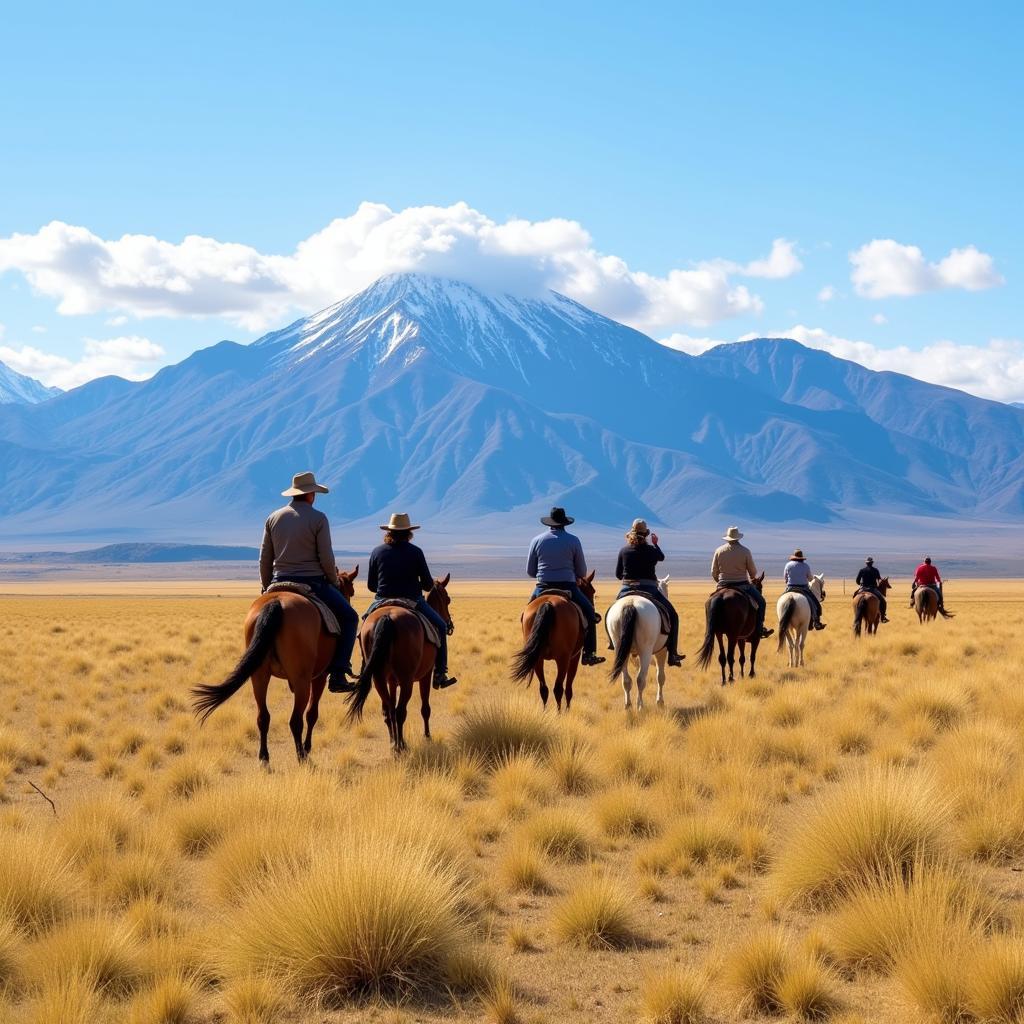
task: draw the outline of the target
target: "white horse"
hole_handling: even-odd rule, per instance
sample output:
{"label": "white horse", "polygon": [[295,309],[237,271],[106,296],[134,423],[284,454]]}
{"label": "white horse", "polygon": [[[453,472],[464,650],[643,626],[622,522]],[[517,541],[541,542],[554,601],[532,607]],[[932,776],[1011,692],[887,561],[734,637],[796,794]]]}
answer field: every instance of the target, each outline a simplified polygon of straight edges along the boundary
{"label": "white horse", "polygon": [[[781,651],[784,642],[788,642],[790,667],[802,667],[804,663],[804,647],[811,620],[811,609],[807,597],[797,592],[786,592],[777,601],[777,612],[779,623],[778,650]],[[813,575],[809,584],[809,588],[821,603],[825,600],[824,575]]]}
{"label": "white horse", "polygon": [[[661,612],[652,599],[638,595],[630,595],[615,601],[606,614],[606,626],[616,653],[609,677],[612,682],[621,674],[625,708],[630,710],[632,682],[629,670],[631,660],[636,666],[637,710],[643,710],[643,698],[648,671],[653,658],[657,666],[657,705],[664,706],[663,689],[666,677],[667,638],[662,632]],[[667,598],[669,576],[658,579],[658,589]]]}

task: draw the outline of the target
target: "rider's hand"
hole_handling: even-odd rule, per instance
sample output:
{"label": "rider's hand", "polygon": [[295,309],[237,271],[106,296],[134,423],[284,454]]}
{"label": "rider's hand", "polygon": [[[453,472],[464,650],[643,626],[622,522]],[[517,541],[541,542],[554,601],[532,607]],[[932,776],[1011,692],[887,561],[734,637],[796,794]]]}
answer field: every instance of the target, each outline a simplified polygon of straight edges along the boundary
{"label": "rider's hand", "polygon": [[659,540],[658,536],[656,532],[652,532],[651,536],[652,542],[655,546],[659,546]]}

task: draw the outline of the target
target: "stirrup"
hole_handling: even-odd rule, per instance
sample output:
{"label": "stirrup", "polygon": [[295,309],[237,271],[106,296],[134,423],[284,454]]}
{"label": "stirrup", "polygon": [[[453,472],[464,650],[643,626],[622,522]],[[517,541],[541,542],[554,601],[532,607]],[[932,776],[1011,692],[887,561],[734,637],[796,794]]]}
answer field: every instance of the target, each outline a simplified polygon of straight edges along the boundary
{"label": "stirrup", "polygon": [[603,656],[599,656],[595,654],[584,655],[582,659],[583,666],[594,666],[605,662],[606,660]]}
{"label": "stirrup", "polygon": [[774,632],[774,628],[761,627],[761,639],[765,639],[771,636]]}
{"label": "stirrup", "polygon": [[438,690],[449,687],[457,683],[457,678],[449,676],[445,673],[439,673],[434,676],[432,684],[433,689]]}
{"label": "stirrup", "polygon": [[675,654],[670,654],[668,658],[668,663],[670,667],[680,667],[685,659],[687,655]]}
{"label": "stirrup", "polygon": [[358,688],[357,681],[353,681],[350,677],[352,674],[350,669],[341,669],[330,672],[328,679],[328,688],[329,692],[342,694],[349,693],[354,693]]}

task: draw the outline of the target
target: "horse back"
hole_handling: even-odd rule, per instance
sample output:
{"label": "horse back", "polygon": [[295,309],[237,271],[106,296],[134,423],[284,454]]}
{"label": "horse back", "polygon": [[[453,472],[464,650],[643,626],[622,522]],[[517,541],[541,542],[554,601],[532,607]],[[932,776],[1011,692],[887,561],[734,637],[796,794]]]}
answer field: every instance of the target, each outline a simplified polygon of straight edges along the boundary
{"label": "horse back", "polygon": [[390,606],[376,609],[366,617],[360,629],[359,638],[364,660],[369,660],[372,651],[374,630],[377,623],[381,618],[387,617],[391,619],[394,629],[394,637],[387,667],[387,676],[399,679],[419,679],[431,669],[436,651],[433,645],[426,642],[423,627],[415,613],[402,607]]}
{"label": "horse back", "polygon": [[554,622],[550,631],[543,653],[544,660],[555,660],[582,648],[584,638],[580,623],[580,614],[569,599],[557,594],[544,594],[532,600],[525,609],[522,621],[524,637],[528,637],[532,631],[534,622],[543,605],[550,605],[554,610]]}
{"label": "horse back", "polygon": [[270,675],[280,678],[298,678],[310,673],[315,678],[326,670],[333,647],[333,639],[323,630],[321,617],[317,608],[301,594],[282,591],[263,594],[254,600],[247,614],[243,628],[246,647],[251,641],[256,621],[261,610],[268,604],[275,601],[281,604],[284,614],[283,623],[275,642],[270,661]]}

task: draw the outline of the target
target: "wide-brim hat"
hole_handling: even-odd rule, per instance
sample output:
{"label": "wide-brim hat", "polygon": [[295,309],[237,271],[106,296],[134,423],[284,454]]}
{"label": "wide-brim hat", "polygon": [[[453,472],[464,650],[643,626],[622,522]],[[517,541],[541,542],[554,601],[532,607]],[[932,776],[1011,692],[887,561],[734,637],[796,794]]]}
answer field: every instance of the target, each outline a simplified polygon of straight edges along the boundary
{"label": "wide-brim hat", "polygon": [[805,556],[800,548],[794,550],[790,557],[791,560],[800,561],[806,561]]}
{"label": "wide-brim hat", "polygon": [[410,517],[407,513],[392,513],[388,524],[381,524],[379,528],[383,530],[397,532],[418,530],[421,526],[412,524]]}
{"label": "wide-brim hat", "polygon": [[631,532],[641,536],[647,536],[651,532],[645,520],[638,518],[633,521],[631,529]]}
{"label": "wide-brim hat", "polygon": [[866,564],[872,564],[874,563],[874,559],[872,556],[868,556],[865,561],[866,561]]}
{"label": "wide-brim hat", "polygon": [[730,526],[727,530],[723,537],[724,540],[729,541],[738,541],[745,535],[735,526]]}
{"label": "wide-brim hat", "polygon": [[556,507],[552,507],[550,514],[540,519],[541,524],[551,527],[571,525],[575,521],[574,518],[566,515],[564,508]]}
{"label": "wide-brim hat", "polygon": [[281,492],[282,496],[293,497],[313,493],[328,494],[330,489],[316,482],[314,472],[305,472],[293,476],[291,487]]}

